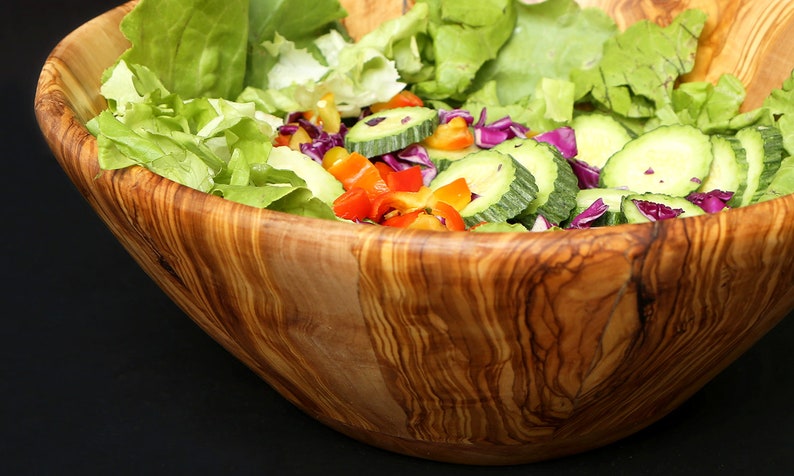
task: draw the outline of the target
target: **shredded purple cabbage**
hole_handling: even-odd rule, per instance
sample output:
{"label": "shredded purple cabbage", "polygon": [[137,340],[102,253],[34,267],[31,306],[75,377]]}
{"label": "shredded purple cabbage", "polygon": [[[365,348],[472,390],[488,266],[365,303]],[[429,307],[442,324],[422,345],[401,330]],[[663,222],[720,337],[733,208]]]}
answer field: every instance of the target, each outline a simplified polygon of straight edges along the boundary
{"label": "shredded purple cabbage", "polygon": [[313,138],[311,131],[309,134],[313,142],[300,144],[300,151],[304,154],[310,157],[315,161],[321,163],[324,156],[327,151],[334,147],[344,147],[344,137],[347,132],[346,126],[342,124],[338,133],[328,133],[317,127],[315,132],[320,132]]}
{"label": "shredded purple cabbage", "polygon": [[298,131],[299,127],[297,124],[291,123],[290,123],[279,126],[278,131],[281,134],[288,135],[292,135],[294,134]]}
{"label": "shredded purple cabbage", "polygon": [[601,171],[600,169],[575,158],[570,158],[568,161],[572,169],[578,180],[578,185],[580,189],[584,189],[597,188],[599,184],[599,180]]}
{"label": "shredded purple cabbage", "polygon": [[300,112],[294,112],[288,114],[285,120],[285,123],[289,124],[290,123],[295,123],[299,120],[298,119],[303,117],[303,114]]}
{"label": "shredded purple cabbage", "polygon": [[440,109],[438,110],[439,122],[441,124],[445,124],[449,122],[456,117],[462,117],[468,125],[472,125],[474,121],[472,114],[468,110],[462,109],[456,109],[450,110]]}
{"label": "shredded purple cabbage", "polygon": [[604,215],[608,211],[609,207],[601,198],[598,198],[586,209],[573,218],[568,228],[577,229],[586,229],[591,227],[592,223]]}
{"label": "shredded purple cabbage", "polygon": [[651,221],[656,221],[675,218],[684,213],[684,209],[674,209],[664,204],[644,200],[634,199],[632,201],[643,215]]}
{"label": "shredded purple cabbage", "polygon": [[728,207],[727,203],[732,199],[734,192],[729,192],[718,190],[713,190],[709,192],[691,192],[686,198],[691,202],[700,207],[707,213],[716,213]]}
{"label": "shredded purple cabbage", "polygon": [[415,143],[398,152],[381,155],[380,159],[396,171],[407,169],[415,165],[420,165],[423,179],[424,185],[429,185],[431,180],[437,175],[437,169],[434,163],[430,159],[426,149],[422,145]]}
{"label": "shredded purple cabbage", "polygon": [[515,138],[526,138],[526,133],[530,130],[525,126],[515,122],[508,115],[502,118],[489,124],[487,121],[487,111],[484,107],[477,122],[474,126],[475,143],[479,148],[489,149],[494,147],[507,140]]}
{"label": "shredded purple cabbage", "polygon": [[570,159],[576,157],[578,151],[574,129],[568,126],[564,126],[550,131],[539,134],[533,138],[538,141],[547,143],[556,147],[566,159]]}
{"label": "shredded purple cabbage", "polygon": [[315,139],[319,138],[324,132],[321,126],[313,123],[308,120],[304,118],[300,118],[295,122],[307,132],[310,138]]}

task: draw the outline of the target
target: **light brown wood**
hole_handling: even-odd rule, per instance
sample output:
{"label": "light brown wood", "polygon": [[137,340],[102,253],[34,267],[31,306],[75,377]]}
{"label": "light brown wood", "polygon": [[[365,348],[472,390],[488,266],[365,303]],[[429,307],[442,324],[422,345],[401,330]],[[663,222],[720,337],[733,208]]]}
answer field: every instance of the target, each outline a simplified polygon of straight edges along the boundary
{"label": "light brown wood", "polygon": [[[96,142],[82,124],[105,106],[98,92],[100,74],[127,47],[116,26],[132,5],[126,4],[85,24],[56,47],[42,69],[35,101],[36,116],[53,153],[73,183],[143,269],[203,329],[303,411],[331,427],[373,445],[422,458],[474,464],[513,464],[553,458],[604,445],[637,431],[669,413],[744,352],[794,308],[794,195],[721,214],[638,225],[556,233],[482,235],[412,231],[325,222],[247,207],[177,185],[140,168],[101,173],[97,165]],[[715,56],[702,70],[708,78],[723,66],[750,81],[750,97],[755,101],[776,85],[767,68],[782,71],[793,67],[794,36],[790,35],[792,2],[704,1],[720,18],[706,42]],[[623,24],[644,16],[665,22],[680,2],[603,1]]]}

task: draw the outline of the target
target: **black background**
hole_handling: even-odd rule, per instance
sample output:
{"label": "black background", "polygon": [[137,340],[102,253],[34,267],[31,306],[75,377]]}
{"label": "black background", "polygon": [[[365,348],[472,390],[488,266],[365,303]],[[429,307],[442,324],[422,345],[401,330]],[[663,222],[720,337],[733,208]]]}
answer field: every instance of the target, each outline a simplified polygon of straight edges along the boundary
{"label": "black background", "polygon": [[794,313],[784,320],[758,344],[672,414],[643,431],[606,447],[576,456],[538,464],[496,468],[456,466],[411,458],[369,447],[326,428],[294,408],[202,332],[148,278],[119,245],[67,179],[43,141],[33,115],[33,97],[39,69],[56,42],[80,24],[117,4],[111,0],[31,1],[2,4],[2,121],[2,226],[2,302],[0,380],[0,473],[11,475],[34,474],[275,474],[279,475],[346,474],[483,475],[487,474],[582,475],[794,474],[794,357]]}

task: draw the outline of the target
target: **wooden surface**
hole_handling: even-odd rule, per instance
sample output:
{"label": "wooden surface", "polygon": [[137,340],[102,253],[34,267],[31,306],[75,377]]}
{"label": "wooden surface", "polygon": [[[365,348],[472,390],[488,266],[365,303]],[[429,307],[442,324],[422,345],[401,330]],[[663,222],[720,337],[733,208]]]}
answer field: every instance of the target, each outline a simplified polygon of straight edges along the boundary
{"label": "wooden surface", "polygon": [[[96,163],[96,143],[81,124],[104,106],[97,92],[100,74],[126,46],[116,27],[129,4],[96,19],[71,35],[54,52],[43,69],[36,98],[36,113],[44,135],[65,172],[138,263],[197,324],[303,411],[341,432],[387,449],[431,459],[478,464],[504,464],[541,460],[601,446],[643,428],[670,412],[752,345],[794,307],[794,195],[719,215],[557,234],[444,234],[329,223],[246,207],[180,186],[138,168],[101,173]],[[781,41],[776,47],[786,54],[790,49]]]}

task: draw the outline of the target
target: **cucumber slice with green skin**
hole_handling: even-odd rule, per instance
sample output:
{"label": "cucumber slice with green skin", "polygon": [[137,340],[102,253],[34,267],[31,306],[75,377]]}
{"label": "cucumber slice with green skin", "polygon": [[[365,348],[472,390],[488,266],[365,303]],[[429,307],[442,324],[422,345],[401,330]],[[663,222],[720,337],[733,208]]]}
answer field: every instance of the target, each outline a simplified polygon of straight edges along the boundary
{"label": "cucumber slice with green skin", "polygon": [[704,210],[693,203],[682,197],[663,194],[645,193],[643,194],[629,194],[622,199],[621,209],[626,219],[626,223],[645,223],[653,221],[642,213],[634,202],[636,200],[645,201],[664,205],[673,209],[682,211],[677,218],[696,216],[705,214]]}
{"label": "cucumber slice with green skin", "polygon": [[600,177],[600,186],[604,188],[625,188],[641,193],[655,193],[683,197],[698,189],[709,172],[714,157],[709,136],[693,126],[685,125],[671,125],[657,128],[632,140],[610,158],[603,168]]}
{"label": "cucumber slice with green skin", "polygon": [[531,139],[516,138],[504,142],[495,147],[494,150],[511,155],[515,160],[533,174],[537,188],[537,197],[515,220],[529,227],[533,225],[537,216],[541,215],[556,226],[569,218],[571,212],[576,204],[576,196],[578,192],[578,180],[569,163],[554,146]]}
{"label": "cucumber slice with green skin", "polygon": [[570,124],[575,132],[578,152],[576,159],[598,168],[602,168],[610,157],[623,148],[633,137],[626,127],[611,116],[599,113],[587,113],[575,117]]}
{"label": "cucumber slice with green skin", "polygon": [[712,148],[714,156],[708,176],[703,181],[698,191],[706,193],[715,190],[719,190],[736,194],[742,195],[746,187],[745,179],[748,169],[745,150],[740,141],[734,136],[715,135],[711,136]]}
{"label": "cucumber slice with green skin", "polygon": [[589,208],[596,200],[601,199],[608,207],[607,212],[592,223],[592,226],[605,226],[622,224],[627,222],[626,218],[622,211],[622,201],[624,197],[635,194],[635,192],[621,189],[614,189],[594,188],[592,189],[584,189],[579,191],[576,198],[576,205],[571,215],[571,219]]}
{"label": "cucumber slice with green skin", "polygon": [[773,199],[785,195],[794,193],[794,156],[789,156],[781,161],[780,167],[773,178],[764,194],[758,200],[759,202]]}
{"label": "cucumber slice with green skin", "polygon": [[472,153],[480,151],[481,149],[475,145],[473,145],[464,149],[456,150],[447,150],[425,147],[430,160],[436,167],[438,172],[442,172],[444,170],[453,162],[459,160]]}
{"label": "cucumber slice with green skin", "polygon": [[530,172],[509,155],[492,150],[482,150],[451,163],[447,169],[436,176],[429,186],[434,190],[461,177],[465,179],[474,198],[460,213],[466,225],[471,226],[484,222],[502,223],[512,219],[524,210],[536,198],[537,188],[534,178]]}
{"label": "cucumber slice with green skin", "polygon": [[286,147],[273,147],[267,160],[267,164],[277,169],[293,171],[296,175],[305,181],[307,187],[312,193],[316,197],[327,204],[332,205],[336,198],[344,193],[344,188],[341,182],[324,169],[322,165],[304,154]]}
{"label": "cucumber slice with green skin", "polygon": [[351,152],[357,152],[369,158],[400,150],[414,143],[419,142],[428,137],[433,133],[438,124],[438,115],[436,110],[424,107],[404,107],[384,110],[366,117],[359,121],[350,128],[345,136],[345,148]]}
{"label": "cucumber slice with green skin", "polygon": [[529,230],[523,225],[519,223],[511,223],[501,222],[499,223],[487,222],[470,229],[471,232],[484,233],[516,232],[528,232]]}
{"label": "cucumber slice with green skin", "polygon": [[741,194],[735,194],[727,204],[732,207],[746,206],[758,201],[765,192],[780,166],[783,156],[783,140],[781,132],[777,128],[761,126],[751,126],[736,132],[736,138],[740,141],[746,152],[747,172],[745,179],[746,187]]}

